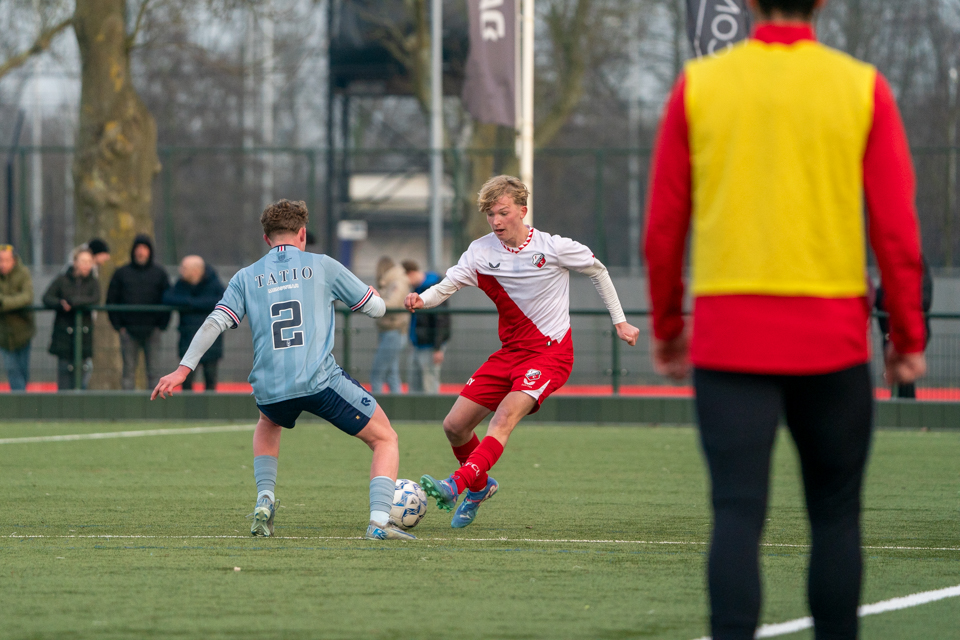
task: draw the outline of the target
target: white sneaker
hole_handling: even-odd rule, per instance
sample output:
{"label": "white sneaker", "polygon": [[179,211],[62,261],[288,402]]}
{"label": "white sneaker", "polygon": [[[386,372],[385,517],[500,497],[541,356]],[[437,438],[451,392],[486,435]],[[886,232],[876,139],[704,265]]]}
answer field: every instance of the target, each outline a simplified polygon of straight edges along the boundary
{"label": "white sneaker", "polygon": [[273,535],[274,531],[274,521],[276,510],[279,504],[279,500],[271,501],[268,496],[264,495],[257,501],[254,512],[247,517],[253,517],[253,522],[251,528],[251,535],[262,537],[269,537]]}
{"label": "white sneaker", "polygon": [[381,525],[371,520],[363,539],[374,540],[416,540],[416,537],[392,523]]}

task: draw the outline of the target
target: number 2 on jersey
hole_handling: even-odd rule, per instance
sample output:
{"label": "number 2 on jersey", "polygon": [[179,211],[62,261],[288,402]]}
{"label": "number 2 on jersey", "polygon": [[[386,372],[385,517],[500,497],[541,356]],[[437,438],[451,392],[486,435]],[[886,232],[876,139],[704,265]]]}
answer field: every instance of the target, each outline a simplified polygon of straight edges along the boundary
{"label": "number 2 on jersey", "polygon": [[[304,333],[300,331],[295,331],[287,335],[290,337],[284,337],[284,330],[293,329],[302,325],[302,314],[300,300],[273,303],[270,308],[272,318],[279,318],[271,323],[272,328],[274,349],[284,349],[304,345]],[[286,311],[291,312],[287,318]]]}

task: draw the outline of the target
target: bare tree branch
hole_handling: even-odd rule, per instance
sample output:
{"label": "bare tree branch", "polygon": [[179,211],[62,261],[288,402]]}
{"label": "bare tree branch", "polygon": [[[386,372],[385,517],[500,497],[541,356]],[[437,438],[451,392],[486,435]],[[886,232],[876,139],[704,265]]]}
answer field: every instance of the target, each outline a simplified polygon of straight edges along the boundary
{"label": "bare tree branch", "polygon": [[549,143],[567,121],[583,96],[583,81],[587,64],[586,41],[590,38],[587,20],[591,12],[591,0],[578,0],[572,15],[569,19],[556,7],[547,16],[548,29],[558,57],[561,62],[558,80],[558,98],[551,106],[547,114],[538,124],[535,131],[535,144],[542,147]]}
{"label": "bare tree branch", "polygon": [[141,0],[136,20],[134,24],[133,31],[127,36],[126,45],[127,50],[130,51],[135,45],[136,39],[141,29],[143,19],[151,0]]}
{"label": "bare tree branch", "polygon": [[51,45],[56,36],[73,24],[73,15],[52,27],[42,30],[31,47],[24,51],[11,57],[0,65],[0,78],[26,63],[30,58],[47,50]]}
{"label": "bare tree branch", "polygon": [[414,25],[413,32],[407,36],[397,24],[386,16],[357,7],[358,15],[372,25],[376,26],[375,37],[380,43],[405,69],[411,78],[412,90],[424,113],[429,113],[430,106],[430,35],[429,18],[426,0],[406,0],[406,10]]}

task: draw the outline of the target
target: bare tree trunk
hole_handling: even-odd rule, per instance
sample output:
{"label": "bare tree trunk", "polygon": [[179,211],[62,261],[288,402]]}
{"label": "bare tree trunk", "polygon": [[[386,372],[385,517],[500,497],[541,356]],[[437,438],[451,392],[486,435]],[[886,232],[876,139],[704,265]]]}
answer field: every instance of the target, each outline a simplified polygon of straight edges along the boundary
{"label": "bare tree trunk", "polygon": [[[127,261],[134,236],[139,233],[153,234],[154,228],[151,212],[151,182],[160,167],[156,151],[157,135],[155,121],[131,85],[130,48],[132,43],[126,31],[126,0],[77,0],[74,25],[82,61],[82,86],[76,150],[73,167],[76,213],[76,238],[79,243],[96,236],[104,237],[110,243],[113,259],[100,268],[101,287],[104,293],[117,265]],[[97,319],[93,388],[119,388],[119,352],[117,335],[108,325],[106,314],[101,313]]]}

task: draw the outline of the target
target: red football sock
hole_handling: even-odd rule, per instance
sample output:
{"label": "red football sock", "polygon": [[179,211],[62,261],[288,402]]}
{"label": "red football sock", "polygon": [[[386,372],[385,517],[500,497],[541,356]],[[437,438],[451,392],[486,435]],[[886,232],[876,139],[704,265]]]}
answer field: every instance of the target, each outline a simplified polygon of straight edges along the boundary
{"label": "red football sock", "polygon": [[475,433],[474,433],[471,440],[465,444],[460,446],[452,446],[452,449],[458,461],[461,465],[467,462],[470,455],[477,447],[480,443],[479,439]]}
{"label": "red football sock", "polygon": [[[493,437],[488,436],[483,439],[460,469],[455,472],[452,477],[456,481],[459,493],[468,487],[472,490],[480,490],[486,485],[487,473],[496,463],[503,452],[503,445]],[[479,485],[482,479],[483,485]]]}

